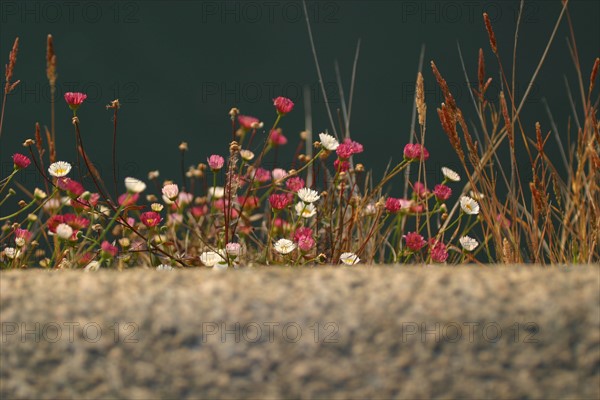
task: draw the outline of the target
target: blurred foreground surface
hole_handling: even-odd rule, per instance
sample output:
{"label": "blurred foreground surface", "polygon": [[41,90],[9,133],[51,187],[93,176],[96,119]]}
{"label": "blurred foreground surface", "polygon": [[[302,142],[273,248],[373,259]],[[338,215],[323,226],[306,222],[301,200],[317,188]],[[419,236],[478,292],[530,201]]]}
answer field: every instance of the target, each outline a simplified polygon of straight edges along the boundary
{"label": "blurred foreground surface", "polygon": [[593,266],[544,269],[534,267],[384,268],[329,268],[297,270],[276,268],[219,273],[211,271],[138,271],[92,273],[15,271],[0,274],[0,311],[2,327],[0,366],[0,397],[7,398],[318,398],[600,398],[600,268]]}

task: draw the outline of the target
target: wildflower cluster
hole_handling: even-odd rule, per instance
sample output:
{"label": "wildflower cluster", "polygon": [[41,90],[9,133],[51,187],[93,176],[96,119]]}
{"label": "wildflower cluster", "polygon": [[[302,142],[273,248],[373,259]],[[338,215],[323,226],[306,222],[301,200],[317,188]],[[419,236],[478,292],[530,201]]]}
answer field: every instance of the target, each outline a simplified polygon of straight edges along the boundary
{"label": "wildflower cluster", "polygon": [[[95,175],[83,148],[82,153],[93,182],[84,182],[73,177],[73,161],[54,161],[43,171],[44,159],[38,151],[37,162],[32,147],[42,145],[31,140],[25,143],[46,183],[46,189],[36,188],[29,202],[13,214],[2,217],[4,245],[0,259],[4,267],[80,268],[94,270],[103,267],[125,268],[140,265],[151,265],[162,270],[176,267],[203,266],[219,269],[257,264],[277,264],[298,265],[327,263],[353,265],[382,257],[391,262],[446,262],[449,248],[438,231],[427,240],[423,237],[423,218],[446,212],[445,202],[451,198],[452,190],[446,184],[461,180],[456,172],[443,168],[444,180],[431,191],[419,181],[413,183],[413,196],[409,198],[384,197],[381,186],[372,192],[360,189],[365,182],[364,165],[354,166],[354,158],[364,152],[363,145],[348,137],[341,140],[327,133],[321,133],[314,145],[316,155],[299,154],[297,169],[265,168],[265,160],[279,147],[289,142],[278,122],[295,107],[291,100],[281,97],[274,100],[276,120],[265,136],[264,125],[258,118],[240,114],[235,108],[231,113],[235,138],[225,154],[206,155],[206,162],[190,166],[183,182],[159,181],[159,170],[148,172],[147,181],[138,177],[126,177],[123,182],[125,190],[114,199],[108,194],[101,179]],[[430,155],[421,144],[408,144],[404,150],[404,157],[382,181],[387,181],[414,162],[425,162]],[[1,181],[0,193],[6,189],[15,175],[31,165],[32,158],[15,152],[13,173]],[[73,112],[77,112],[86,99],[84,93],[66,93],[65,100]],[[478,207],[475,200],[462,197],[460,203],[465,215],[477,215]],[[460,241],[465,252],[477,248],[477,240],[464,235]],[[76,138],[80,138],[78,117],[74,114]],[[412,226],[412,231],[401,234],[406,226]],[[11,189],[2,202],[16,193]],[[386,244],[393,249],[389,254],[384,251]],[[306,138],[300,135],[299,150]],[[151,194],[149,182],[158,190]],[[189,146],[181,144],[180,150],[187,151]]]}
{"label": "wildflower cluster", "polygon": [[[182,157],[182,176],[163,178],[159,169],[119,181],[114,174],[111,190],[95,168],[84,144],[79,119],[85,110],[86,93],[64,93],[64,100],[70,110],[78,158],[64,161],[57,157],[54,127],[43,137],[37,124],[35,138],[24,141],[25,151],[12,154],[12,170],[0,180],[0,207],[18,195],[14,213],[0,216],[0,268],[78,268],[86,270],[148,266],[161,270],[198,266],[221,270],[258,265],[347,265],[382,263],[416,263],[513,262],[532,261],[541,263],[592,262],[600,257],[597,246],[600,229],[598,172],[600,164],[596,107],[591,96],[600,67],[600,58],[594,63],[584,109],[585,124],[581,125],[571,161],[563,160],[569,177],[563,181],[544,151],[545,142],[539,122],[535,127],[535,139],[528,138],[517,111],[510,114],[507,100],[515,96],[501,92],[498,108],[485,97],[491,78],[486,79],[484,58],[480,49],[478,83],[473,98],[486,140],[480,144],[470,135],[468,123],[435,63],[430,66],[445,99],[436,111],[442,128],[462,167],[461,173],[447,167],[432,166],[431,155],[425,146],[427,111],[422,73],[418,73],[415,104],[419,128],[406,134],[405,144],[396,151],[389,169],[379,178],[366,171],[364,153],[372,151],[359,142],[361,134],[320,132],[315,143],[307,143],[310,132],[290,136],[281,124],[294,109],[293,101],[284,97],[273,98],[273,113],[264,119],[230,109],[231,133],[223,135],[228,144],[218,151],[202,153],[186,171]],[[518,137],[513,130],[519,125],[533,176],[524,186],[515,152]],[[45,185],[30,190],[14,182],[16,176],[34,167]],[[6,75],[5,96],[20,82],[11,82],[19,41],[14,42]],[[496,154],[506,137],[510,156],[510,174],[494,165],[503,163]],[[105,108],[112,111],[113,147],[118,133],[119,100],[112,100]],[[281,147],[295,145],[295,157],[287,164],[277,160]],[[49,84],[55,88],[55,56],[48,68]],[[507,193],[500,193],[496,186],[501,176]],[[191,150],[185,141],[178,148],[182,155]],[[436,171],[434,182],[426,171]]]}

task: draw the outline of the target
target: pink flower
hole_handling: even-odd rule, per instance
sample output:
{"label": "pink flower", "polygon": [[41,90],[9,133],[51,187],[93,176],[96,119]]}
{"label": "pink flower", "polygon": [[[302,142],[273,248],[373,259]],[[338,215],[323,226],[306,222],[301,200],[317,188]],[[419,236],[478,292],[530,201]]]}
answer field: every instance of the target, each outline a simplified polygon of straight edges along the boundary
{"label": "pink flower", "polygon": [[303,235],[302,237],[301,235],[297,241],[298,243],[298,247],[299,247],[301,251],[306,252],[310,251],[314,246],[315,244],[315,240],[311,237],[313,236],[307,236]]}
{"label": "pink flower", "polygon": [[386,201],[385,206],[386,210],[390,213],[397,213],[401,208],[401,206],[400,199],[389,197]]}
{"label": "pink flower", "polygon": [[232,207],[229,207],[230,203],[227,199],[222,198],[215,201],[214,202],[214,207],[218,210],[224,213],[226,209],[229,209],[229,217],[233,218],[237,218],[239,216],[239,212],[236,208]]}
{"label": "pink flower", "polygon": [[225,161],[223,157],[219,155],[211,155],[207,160],[209,166],[211,170],[215,172],[221,170],[223,166]]}
{"label": "pink flower", "polygon": [[419,144],[410,144],[410,143],[405,146],[404,151],[404,157],[410,161],[414,161],[418,160],[425,161],[429,158],[429,152],[425,148],[425,147]]}
{"label": "pink flower", "polygon": [[501,227],[505,229],[509,229],[511,225],[511,223],[510,219],[499,213],[496,217],[496,221],[501,224]]}
{"label": "pink flower", "polygon": [[286,181],[286,185],[288,189],[294,192],[297,192],[304,187],[305,187],[305,181],[300,177],[295,177],[290,178]]}
{"label": "pink flower", "polygon": [[95,257],[96,256],[92,253],[90,252],[86,252],[81,255],[82,256],[77,257],[77,263],[80,267],[84,267],[88,265]]}
{"label": "pink flower", "polygon": [[267,182],[271,179],[271,175],[270,171],[267,170],[260,167],[253,171],[254,179],[256,182],[263,183]]}
{"label": "pink flower", "polygon": [[300,227],[296,229],[296,230],[293,237],[294,241],[298,242],[301,237],[304,236],[308,236],[312,237],[313,233],[312,229],[308,227]]}
{"label": "pink flower", "polygon": [[282,134],[280,129],[275,129],[270,132],[269,139],[270,144],[274,146],[280,146],[285,145],[288,141],[286,137]]}
{"label": "pink flower", "polygon": [[334,161],[334,167],[336,171],[340,172],[344,172],[348,171],[350,167],[350,163],[346,160],[341,160],[341,163],[339,158]]}
{"label": "pink flower", "polygon": [[294,104],[290,99],[283,97],[277,97],[277,98],[273,100],[278,114],[283,115],[284,115],[293,110]]}
{"label": "pink flower", "polygon": [[84,189],[82,185],[78,182],[72,179],[68,178],[59,178],[57,181],[57,186],[61,189],[68,192],[70,196],[76,198],[84,193]]}
{"label": "pink flower", "polygon": [[226,244],[226,251],[228,255],[235,257],[239,256],[243,253],[243,249],[241,245],[238,243],[231,242]]}
{"label": "pink flower", "polygon": [[445,201],[449,199],[452,193],[452,192],[451,188],[445,185],[441,184],[437,184],[434,188],[433,192],[436,198],[440,201]]}
{"label": "pink flower", "polygon": [[256,196],[247,196],[249,197],[243,196],[238,196],[238,202],[245,210],[252,209],[258,207],[259,202],[259,198]]}
{"label": "pink flower", "polygon": [[420,213],[424,212],[425,208],[423,204],[411,203],[410,208],[410,212],[415,213]]}
{"label": "pink flower", "polygon": [[19,153],[15,153],[12,157],[15,169],[22,169],[26,168],[30,165],[31,161],[28,157]]}
{"label": "pink flower", "polygon": [[162,220],[162,219],[159,214],[153,211],[148,211],[150,212],[145,212],[140,215],[140,219],[143,224],[147,227],[151,228],[157,226]]}
{"label": "pink flower", "polygon": [[419,234],[415,232],[410,232],[403,236],[405,240],[407,246],[412,252],[417,251],[421,249],[426,243],[425,239]]}
{"label": "pink flower", "polygon": [[89,220],[83,217],[68,213],[62,216],[62,223],[64,223],[70,226],[74,231],[81,230],[87,228],[90,222]]}
{"label": "pink flower", "polygon": [[242,115],[238,115],[238,121],[242,128],[246,130],[251,130],[249,129],[257,128],[260,123],[260,122],[257,118],[250,116]]}
{"label": "pink flower", "polygon": [[178,196],[178,201],[180,205],[190,204],[192,202],[194,197],[193,194],[185,192],[180,192]]}
{"label": "pink flower", "polygon": [[413,204],[413,201],[402,198],[400,199],[399,199],[401,210],[409,210]]}
{"label": "pink flower", "polygon": [[345,143],[341,143],[336,150],[336,152],[341,159],[348,159],[348,158],[353,155],[351,147],[347,144]]}
{"label": "pink flower", "polygon": [[117,247],[116,247],[112,245],[107,241],[103,241],[101,245],[102,255],[109,258],[115,257],[117,255],[118,251]]}
{"label": "pink flower", "polygon": [[269,197],[269,201],[272,208],[276,210],[282,210],[286,208],[290,203],[291,201],[289,197],[285,194],[271,194]]}
{"label": "pink flower", "polygon": [[274,227],[277,229],[282,229],[284,225],[284,221],[280,218],[275,218],[273,222]]}
{"label": "pink flower", "polygon": [[77,198],[77,201],[73,201],[71,205],[73,208],[77,210],[81,210],[86,209],[90,207],[96,207],[97,204],[99,200],[100,196],[98,193],[92,193],[87,200],[80,196],[80,197]]}
{"label": "pink flower", "polygon": [[343,143],[339,144],[338,148],[336,150],[337,155],[342,159],[347,159],[354,154],[358,154],[363,152],[363,146],[359,143],[352,140],[348,138],[346,138]]}
{"label": "pink flower", "polygon": [[137,193],[133,194],[129,193],[121,194],[118,198],[118,202],[120,206],[126,207],[131,206],[135,204],[139,198],[139,194]]}
{"label": "pink flower", "polygon": [[52,215],[47,221],[47,225],[50,232],[55,233],[56,233],[56,230],[57,226],[64,222],[64,216],[62,215]]}
{"label": "pink flower", "polygon": [[61,224],[65,224],[72,228],[74,232],[74,237],[76,237],[76,231],[87,228],[89,224],[89,220],[83,217],[78,216],[74,214],[65,214],[63,215],[54,215],[49,218],[47,222],[48,229],[53,233],[57,233],[56,232],[57,227]]}
{"label": "pink flower", "polygon": [[14,230],[15,238],[19,238],[25,240],[23,241],[28,242],[31,238],[33,233],[25,229],[18,228]]}
{"label": "pink flower", "polygon": [[68,92],[64,94],[65,101],[66,101],[71,110],[76,111],[78,108],[84,101],[87,97],[87,95],[82,93],[76,92]]}
{"label": "pink flower", "polygon": [[421,198],[425,198],[429,192],[423,183],[419,182],[416,182],[413,186],[413,191],[417,196]]}
{"label": "pink flower", "polygon": [[279,168],[275,168],[272,172],[273,179],[277,181],[284,179],[288,174],[286,173],[288,172],[283,169]]}
{"label": "pink flower", "polygon": [[435,242],[435,239],[432,238],[430,241],[430,253],[432,261],[436,262],[441,263],[445,262],[448,257],[447,249],[445,244],[441,242]]}
{"label": "pink flower", "polygon": [[183,215],[178,213],[171,213],[169,214],[168,215],[168,223],[172,225],[175,224],[181,224],[183,221]]}
{"label": "pink flower", "polygon": [[205,206],[196,206],[192,207],[190,211],[194,217],[195,218],[199,218],[202,216],[206,215],[208,212],[208,206],[204,205]]}

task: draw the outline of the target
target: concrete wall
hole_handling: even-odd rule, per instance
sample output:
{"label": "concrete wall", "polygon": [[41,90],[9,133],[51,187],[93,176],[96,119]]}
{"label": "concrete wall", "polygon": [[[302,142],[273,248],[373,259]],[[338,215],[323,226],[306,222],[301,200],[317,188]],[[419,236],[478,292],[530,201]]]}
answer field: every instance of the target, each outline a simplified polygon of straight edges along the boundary
{"label": "concrete wall", "polygon": [[67,272],[14,271],[0,274],[0,312],[2,327],[0,366],[0,398],[281,398],[600,398],[600,268],[594,266],[565,269],[542,269],[533,267],[387,268],[332,268],[299,270],[274,268],[217,272],[206,270],[185,271]]}

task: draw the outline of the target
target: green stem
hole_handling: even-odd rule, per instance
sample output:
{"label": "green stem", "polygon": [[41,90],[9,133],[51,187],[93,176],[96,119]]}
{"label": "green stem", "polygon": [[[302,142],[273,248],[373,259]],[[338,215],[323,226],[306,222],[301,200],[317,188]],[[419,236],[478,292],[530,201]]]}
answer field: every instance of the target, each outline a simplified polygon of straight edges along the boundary
{"label": "green stem", "polygon": [[271,222],[271,226],[269,227],[268,234],[267,242],[265,248],[265,255],[264,253],[265,262],[268,263],[268,259],[270,254],[271,242],[273,226],[274,226],[274,222],[277,218],[278,210],[273,210],[273,217]]}
{"label": "green stem", "polygon": [[[124,208],[124,206],[120,205],[118,209],[115,211],[114,215],[107,226],[105,228],[101,234],[97,241],[97,243],[101,243],[116,221],[120,214]],[[122,204],[126,204],[129,197],[129,194],[128,196]],[[90,246],[87,251],[91,251],[93,246]]]}
{"label": "green stem", "polygon": [[36,199],[33,199],[31,202],[21,209],[10,215],[2,217],[0,217],[0,221],[2,221],[10,219],[16,216],[25,211],[31,207],[36,203]]}
{"label": "green stem", "polygon": [[14,169],[12,173],[6,178],[4,183],[0,189],[0,194],[4,191],[7,186],[15,175],[17,173],[18,169]]}

